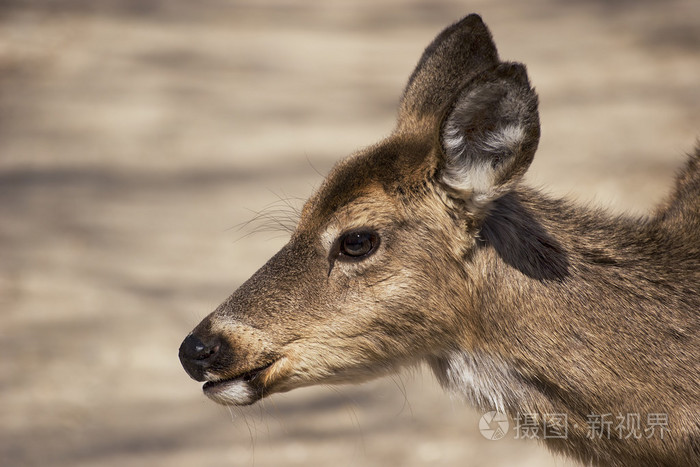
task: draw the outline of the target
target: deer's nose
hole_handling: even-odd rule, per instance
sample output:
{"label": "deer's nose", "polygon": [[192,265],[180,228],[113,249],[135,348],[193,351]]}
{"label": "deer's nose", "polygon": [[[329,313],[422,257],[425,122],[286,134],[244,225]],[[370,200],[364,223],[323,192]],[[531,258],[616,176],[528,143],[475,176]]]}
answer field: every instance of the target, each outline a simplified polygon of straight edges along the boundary
{"label": "deer's nose", "polygon": [[219,340],[214,340],[208,343],[204,343],[200,338],[193,334],[189,334],[182,343],[179,349],[179,358],[183,367],[189,376],[198,381],[205,381],[204,373],[209,368],[216,359],[221,347]]}

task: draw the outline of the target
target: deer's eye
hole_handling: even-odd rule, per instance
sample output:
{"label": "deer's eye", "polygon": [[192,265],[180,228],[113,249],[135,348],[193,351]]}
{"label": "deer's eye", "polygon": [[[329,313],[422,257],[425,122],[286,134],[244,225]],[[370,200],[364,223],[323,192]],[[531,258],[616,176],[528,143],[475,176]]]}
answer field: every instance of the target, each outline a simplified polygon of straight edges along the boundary
{"label": "deer's eye", "polygon": [[359,259],[370,254],[375,250],[379,243],[379,237],[376,233],[369,231],[352,231],[343,235],[340,239],[339,244],[340,256],[349,259]]}

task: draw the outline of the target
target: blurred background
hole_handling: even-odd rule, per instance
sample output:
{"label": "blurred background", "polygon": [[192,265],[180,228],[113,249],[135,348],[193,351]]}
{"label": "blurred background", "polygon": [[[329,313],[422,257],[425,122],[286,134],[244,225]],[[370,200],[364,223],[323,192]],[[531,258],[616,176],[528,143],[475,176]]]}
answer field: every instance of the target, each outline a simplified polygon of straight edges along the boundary
{"label": "blurred background", "polygon": [[284,217],[287,203],[299,207],[338,159],[389,134],[402,87],[425,46],[444,27],[470,12],[480,12],[491,29],[503,58],[525,62],[541,98],[542,141],[528,178],[533,185],[622,212],[644,213],[668,191],[674,173],[700,134],[700,3],[696,0],[373,1],[209,0],[0,0],[0,464],[4,466],[329,466],[569,466],[534,442],[484,439],[476,427],[480,414],[440,390],[426,369],[357,386],[309,388],[274,396],[250,408],[227,410],[208,401],[180,367],[176,353],[183,336],[286,242],[285,232],[265,230],[265,221],[238,228],[261,211]]}

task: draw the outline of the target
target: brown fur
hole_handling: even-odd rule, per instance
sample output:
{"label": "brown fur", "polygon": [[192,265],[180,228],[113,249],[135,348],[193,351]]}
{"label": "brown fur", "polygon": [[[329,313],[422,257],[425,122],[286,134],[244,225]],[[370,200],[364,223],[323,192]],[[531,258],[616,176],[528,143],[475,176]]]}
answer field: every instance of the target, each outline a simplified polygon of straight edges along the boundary
{"label": "brown fur", "polygon": [[[651,218],[616,217],[547,197],[518,183],[533,158],[539,137],[538,103],[522,65],[500,62],[489,33],[479,16],[471,15],[442,32],[425,51],[404,92],[396,132],[386,140],[341,162],[307,203],[290,242],[189,335],[179,352],[184,366],[194,379],[210,382],[206,395],[223,404],[250,404],[270,394],[312,384],[358,382],[425,360],[445,386],[461,393],[482,409],[501,409],[509,413],[568,414],[568,438],[546,440],[551,448],[599,465],[697,465],[700,461],[700,318],[700,149],[694,154],[678,177],[675,191]],[[624,439],[614,432],[599,439],[587,436],[587,415],[668,413],[668,431],[663,438]],[[380,241],[368,256],[353,260],[338,255],[338,240],[354,229],[374,231]]]}

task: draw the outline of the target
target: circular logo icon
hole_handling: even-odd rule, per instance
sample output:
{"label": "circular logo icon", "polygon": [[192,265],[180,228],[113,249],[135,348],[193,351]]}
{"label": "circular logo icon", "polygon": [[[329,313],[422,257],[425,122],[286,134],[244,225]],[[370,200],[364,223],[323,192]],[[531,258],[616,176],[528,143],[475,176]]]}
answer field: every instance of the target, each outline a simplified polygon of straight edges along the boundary
{"label": "circular logo icon", "polygon": [[479,430],[484,437],[490,440],[500,440],[506,435],[509,429],[509,422],[507,416],[503,413],[495,411],[490,411],[482,416],[479,421]]}

